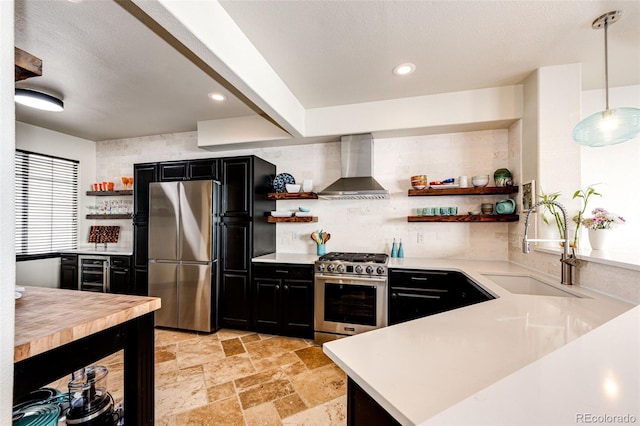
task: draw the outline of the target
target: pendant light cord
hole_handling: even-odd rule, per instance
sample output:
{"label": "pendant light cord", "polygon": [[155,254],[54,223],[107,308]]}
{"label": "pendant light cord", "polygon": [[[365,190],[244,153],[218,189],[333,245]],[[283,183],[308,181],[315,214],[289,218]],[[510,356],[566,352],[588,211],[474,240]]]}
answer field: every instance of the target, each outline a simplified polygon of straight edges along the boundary
{"label": "pendant light cord", "polygon": [[609,111],[609,96],[608,73],[608,22],[609,18],[605,18],[604,22],[604,26],[605,56],[605,87],[606,107],[605,111]]}

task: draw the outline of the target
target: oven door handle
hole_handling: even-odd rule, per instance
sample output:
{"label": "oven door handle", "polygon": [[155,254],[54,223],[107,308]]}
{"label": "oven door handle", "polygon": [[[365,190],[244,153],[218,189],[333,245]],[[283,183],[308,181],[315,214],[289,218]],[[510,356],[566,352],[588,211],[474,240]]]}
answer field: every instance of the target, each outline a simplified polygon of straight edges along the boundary
{"label": "oven door handle", "polygon": [[431,299],[439,299],[442,297],[440,296],[426,295],[407,293],[392,293],[392,298],[400,297],[409,298]]}
{"label": "oven door handle", "polygon": [[352,276],[346,277],[317,274],[315,274],[315,279],[325,281],[331,281],[336,284],[355,284],[378,283],[387,283],[387,277],[372,277],[368,276],[364,277],[354,277]]}

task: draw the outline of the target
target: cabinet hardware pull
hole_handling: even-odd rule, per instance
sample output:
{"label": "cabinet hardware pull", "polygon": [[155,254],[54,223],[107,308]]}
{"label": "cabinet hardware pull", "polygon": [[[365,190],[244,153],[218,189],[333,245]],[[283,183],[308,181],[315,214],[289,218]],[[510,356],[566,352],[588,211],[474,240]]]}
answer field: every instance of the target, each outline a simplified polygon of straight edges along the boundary
{"label": "cabinet hardware pull", "polygon": [[416,281],[426,281],[429,279],[426,277],[412,277],[414,276],[410,277],[411,280]]}
{"label": "cabinet hardware pull", "polygon": [[276,285],[275,288],[276,291],[280,289],[280,286],[278,285]]}
{"label": "cabinet hardware pull", "polygon": [[416,294],[402,293],[398,293],[398,296],[401,297],[414,298],[433,299],[438,299],[442,298],[440,296],[422,295]]}
{"label": "cabinet hardware pull", "polygon": [[289,273],[289,271],[287,270],[275,270],[276,273]]}
{"label": "cabinet hardware pull", "polygon": [[288,284],[287,286],[286,284],[284,287],[284,290],[288,290],[289,288]]}

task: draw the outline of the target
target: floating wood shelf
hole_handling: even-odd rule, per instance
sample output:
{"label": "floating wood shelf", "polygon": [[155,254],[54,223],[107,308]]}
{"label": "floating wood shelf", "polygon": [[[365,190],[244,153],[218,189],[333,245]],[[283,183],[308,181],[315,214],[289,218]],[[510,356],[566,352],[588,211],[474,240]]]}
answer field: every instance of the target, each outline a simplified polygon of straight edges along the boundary
{"label": "floating wood shelf", "polygon": [[439,216],[409,216],[407,220],[409,222],[515,222],[519,221],[519,215],[504,215],[492,214],[486,215],[482,214],[480,215],[461,215]]}
{"label": "floating wood shelf", "polygon": [[132,218],[132,214],[89,214],[85,216],[88,219],[130,219]]}
{"label": "floating wood shelf", "polygon": [[91,196],[124,196],[133,195],[133,191],[131,190],[116,190],[112,191],[86,191],[86,195]]}
{"label": "floating wood shelf", "polygon": [[280,192],[278,193],[268,193],[267,198],[271,200],[280,200],[301,199],[318,199],[317,193],[313,192],[302,192],[294,193]]}
{"label": "floating wood shelf", "polygon": [[288,222],[293,223],[312,222],[316,222],[318,221],[318,217],[278,217],[268,216],[267,218],[267,222],[270,223],[277,223]]}
{"label": "floating wood shelf", "polygon": [[14,46],[15,82],[24,80],[28,78],[42,76],[42,60]]}
{"label": "floating wood shelf", "polygon": [[470,187],[460,188],[424,189],[419,190],[413,189],[408,189],[408,196],[431,196],[454,195],[482,195],[505,194],[518,193],[518,186],[508,186],[506,187]]}

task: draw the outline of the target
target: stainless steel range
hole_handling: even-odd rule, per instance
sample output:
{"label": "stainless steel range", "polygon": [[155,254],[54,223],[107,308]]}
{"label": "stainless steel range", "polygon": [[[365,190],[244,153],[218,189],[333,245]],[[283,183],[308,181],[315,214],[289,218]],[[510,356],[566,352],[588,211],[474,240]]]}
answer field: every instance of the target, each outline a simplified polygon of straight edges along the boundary
{"label": "stainless steel range", "polygon": [[388,271],[388,255],[371,253],[353,253],[331,252],[319,258],[315,263],[315,343],[319,344],[329,341],[387,326],[387,293]]}

